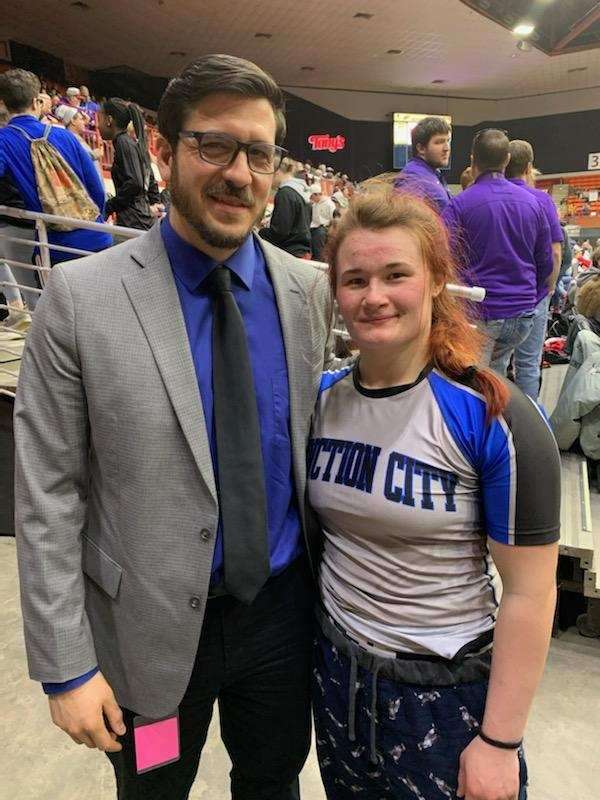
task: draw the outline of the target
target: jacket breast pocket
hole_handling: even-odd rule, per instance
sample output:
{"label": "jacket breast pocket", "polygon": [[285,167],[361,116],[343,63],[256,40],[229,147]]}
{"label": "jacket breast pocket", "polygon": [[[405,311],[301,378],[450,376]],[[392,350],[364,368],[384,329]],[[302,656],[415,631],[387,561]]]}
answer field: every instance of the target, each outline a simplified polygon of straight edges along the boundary
{"label": "jacket breast pocket", "polygon": [[94,542],[84,534],[82,534],[82,568],[85,574],[99,586],[102,590],[112,598],[116,598],[120,585],[122,577],[122,567],[107,554]]}

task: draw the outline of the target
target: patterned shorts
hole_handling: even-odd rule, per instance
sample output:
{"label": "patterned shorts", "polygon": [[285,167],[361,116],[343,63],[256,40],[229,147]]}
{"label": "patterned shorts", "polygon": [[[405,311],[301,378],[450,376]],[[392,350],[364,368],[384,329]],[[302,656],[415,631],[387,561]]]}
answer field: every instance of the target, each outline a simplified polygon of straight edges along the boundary
{"label": "patterned shorts", "polygon": [[[408,683],[378,674],[381,663],[390,660],[371,657],[372,669],[366,668],[348,656],[337,635],[335,644],[319,629],[315,644],[315,663],[313,675],[313,698],[318,760],[328,800],[455,800],[460,754],[475,736],[484,712],[488,683],[487,678],[451,685]],[[523,753],[519,751],[520,773],[520,800],[527,800],[527,771]],[[435,669],[429,662],[424,670],[430,676]],[[412,661],[411,672],[420,663]],[[354,691],[349,690],[354,677]],[[358,646],[351,644],[355,653]]]}

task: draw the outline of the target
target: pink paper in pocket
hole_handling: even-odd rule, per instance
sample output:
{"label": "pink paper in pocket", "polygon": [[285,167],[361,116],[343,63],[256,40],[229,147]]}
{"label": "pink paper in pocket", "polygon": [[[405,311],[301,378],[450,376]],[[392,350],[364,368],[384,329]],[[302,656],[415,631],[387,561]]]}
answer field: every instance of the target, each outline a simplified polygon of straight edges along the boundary
{"label": "pink paper in pocket", "polygon": [[178,711],[176,713],[158,720],[154,720],[138,716],[133,719],[134,731],[134,740],[137,775],[177,761],[180,756],[179,722]]}

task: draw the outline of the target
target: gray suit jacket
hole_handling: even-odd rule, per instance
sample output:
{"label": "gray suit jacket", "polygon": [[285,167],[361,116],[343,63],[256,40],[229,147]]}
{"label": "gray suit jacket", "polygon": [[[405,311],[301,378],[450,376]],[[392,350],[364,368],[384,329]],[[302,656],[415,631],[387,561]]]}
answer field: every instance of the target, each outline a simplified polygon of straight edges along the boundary
{"label": "gray suit jacket", "polygon": [[[36,311],[24,354],[15,406],[16,478],[16,531],[25,637],[30,677],[43,682],[64,682],[99,665],[121,705],[154,718],[170,712],[181,701],[193,668],[205,609],[218,519],[217,495],[199,389],[177,291],[157,225],[137,239],[83,259],[56,265]],[[328,344],[328,293],[325,275],[306,263],[261,240],[277,300],[288,364],[294,477],[309,553],[318,552],[318,535],[305,503],[306,472],[305,447]]]}

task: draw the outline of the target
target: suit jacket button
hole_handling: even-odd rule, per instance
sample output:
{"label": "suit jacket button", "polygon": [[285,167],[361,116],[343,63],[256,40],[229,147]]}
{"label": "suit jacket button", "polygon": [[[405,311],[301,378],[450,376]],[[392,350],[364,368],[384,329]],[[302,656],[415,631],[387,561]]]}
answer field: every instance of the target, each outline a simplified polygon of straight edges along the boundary
{"label": "suit jacket button", "polygon": [[204,528],[205,529],[202,529],[200,534],[201,538],[205,542],[210,540],[212,536],[212,532],[208,529]]}
{"label": "suit jacket button", "polygon": [[201,603],[200,597],[194,596],[190,599],[189,603],[191,607],[191,608],[196,609],[200,607]]}

